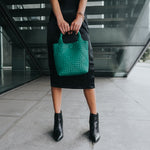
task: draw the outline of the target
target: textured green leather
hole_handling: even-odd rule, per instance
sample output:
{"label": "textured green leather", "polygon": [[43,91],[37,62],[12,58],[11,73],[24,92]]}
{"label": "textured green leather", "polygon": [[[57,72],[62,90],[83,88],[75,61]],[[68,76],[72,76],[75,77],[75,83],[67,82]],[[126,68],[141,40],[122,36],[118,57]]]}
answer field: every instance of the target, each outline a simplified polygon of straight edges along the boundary
{"label": "textured green leather", "polygon": [[53,44],[54,58],[57,74],[60,76],[66,76],[79,75],[87,73],[89,68],[89,64],[88,47],[88,42],[87,40],[83,40],[81,36],[80,31],[79,31],[77,35],[78,35],[78,40],[74,42],[70,43],[64,43],[62,37],[63,35],[60,31],[60,35],[58,43],[55,43]]}

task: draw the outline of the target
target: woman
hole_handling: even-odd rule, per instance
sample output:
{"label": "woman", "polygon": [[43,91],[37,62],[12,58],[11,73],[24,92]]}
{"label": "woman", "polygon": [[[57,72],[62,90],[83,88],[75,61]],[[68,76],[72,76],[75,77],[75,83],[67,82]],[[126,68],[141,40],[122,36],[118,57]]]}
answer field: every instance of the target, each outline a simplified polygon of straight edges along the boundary
{"label": "woman", "polygon": [[[85,11],[87,0],[50,0],[51,5],[52,7],[49,19],[47,34],[48,52],[49,67],[50,71],[51,88],[54,110],[55,110],[54,119],[54,127],[53,136],[56,141],[58,141],[62,139],[64,135],[63,132],[63,120],[61,107],[62,89],[62,88],[83,89],[83,92],[88,104],[90,112],[89,119],[90,132],[89,137],[91,141],[96,142],[98,141],[100,137],[99,130],[99,115],[96,108],[95,87],[94,78],[94,76],[93,50],[90,39],[89,34],[89,30],[88,26],[87,17],[85,13]],[[80,32],[81,36],[84,40],[88,40],[89,46],[88,44],[89,56],[89,72],[83,75],[69,76],[58,76],[55,66],[53,54],[53,43],[57,43],[60,35],[61,31],[63,35],[63,41],[67,43],[72,42],[77,40],[77,33]]]}

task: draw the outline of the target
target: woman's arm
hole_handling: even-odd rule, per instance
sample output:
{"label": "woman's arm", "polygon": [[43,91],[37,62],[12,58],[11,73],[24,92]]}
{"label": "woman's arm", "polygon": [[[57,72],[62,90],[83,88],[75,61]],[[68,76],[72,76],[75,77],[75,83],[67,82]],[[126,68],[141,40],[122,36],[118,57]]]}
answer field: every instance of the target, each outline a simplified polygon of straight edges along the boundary
{"label": "woman's arm", "polygon": [[[85,15],[84,14],[86,7],[87,0],[80,0],[77,13],[75,20],[71,23],[71,26],[68,25],[70,24],[66,22],[63,17],[60,7],[58,0],[50,0],[51,5],[55,16],[56,16],[58,26],[62,33],[65,34],[67,31],[70,34],[72,34],[72,31],[75,31],[77,35],[77,33],[78,33],[84,19],[82,15],[81,14]],[[81,13],[80,15],[79,12]]]}
{"label": "woman's arm", "polygon": [[70,26],[71,30],[72,30],[76,31],[76,35],[78,33],[83,21],[84,21],[84,15],[86,7],[87,1],[88,0],[80,0],[79,3],[78,10],[77,11],[76,18],[71,24],[71,28]]}
{"label": "woman's arm", "polygon": [[54,14],[57,20],[57,23],[59,28],[62,33],[63,34],[64,34],[69,31],[70,31],[70,28],[69,23],[66,22],[63,17],[60,7],[58,0],[50,0],[50,1],[52,8]]}
{"label": "woman's arm", "polygon": [[77,18],[79,14],[80,16],[82,13],[83,17],[82,15],[84,21],[84,15],[86,7],[87,1],[88,0],[80,0],[77,12]]}
{"label": "woman's arm", "polygon": [[63,17],[60,7],[58,0],[50,0],[50,1],[52,8],[53,11],[55,16],[57,19],[57,20],[62,19],[63,19]]}

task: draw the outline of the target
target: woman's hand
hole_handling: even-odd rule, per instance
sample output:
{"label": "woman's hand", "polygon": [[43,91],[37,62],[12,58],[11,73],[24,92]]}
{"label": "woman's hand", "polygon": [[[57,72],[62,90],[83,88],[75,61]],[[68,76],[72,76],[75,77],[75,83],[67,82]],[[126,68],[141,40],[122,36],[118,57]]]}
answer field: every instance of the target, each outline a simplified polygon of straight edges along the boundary
{"label": "woman's hand", "polygon": [[74,30],[76,35],[78,33],[83,21],[83,18],[79,15],[78,14],[71,24],[70,29],[71,30],[67,33],[72,34],[72,33]]}
{"label": "woman's hand", "polygon": [[67,23],[62,17],[61,19],[57,19],[57,24],[59,28],[62,33],[63,34],[64,34],[69,31],[70,31],[70,28],[69,23]]}
{"label": "woman's hand", "polygon": [[57,19],[57,24],[59,28],[62,33],[62,34],[66,34],[67,31],[69,33],[67,34],[72,34],[72,33],[74,30],[76,35],[78,33],[83,21],[83,18],[79,15],[78,14],[71,24],[71,26],[68,25],[70,24],[63,19],[64,18]]}

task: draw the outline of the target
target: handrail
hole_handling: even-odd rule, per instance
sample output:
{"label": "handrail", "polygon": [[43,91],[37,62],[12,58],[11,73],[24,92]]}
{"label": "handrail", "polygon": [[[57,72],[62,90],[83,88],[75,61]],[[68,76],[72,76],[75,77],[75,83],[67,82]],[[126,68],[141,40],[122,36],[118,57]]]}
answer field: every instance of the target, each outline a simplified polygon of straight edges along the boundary
{"label": "handrail", "polygon": [[38,62],[36,58],[35,58],[27,44],[26,44],[24,39],[19,31],[19,30],[16,26],[14,21],[7,10],[7,7],[6,9],[2,1],[0,1],[0,11],[3,16],[3,18],[8,24],[12,30],[16,34],[20,41],[23,46],[24,47],[25,47],[26,52],[30,55],[32,60],[33,60],[34,64],[36,65],[40,72],[42,72],[42,70],[39,63]]}

